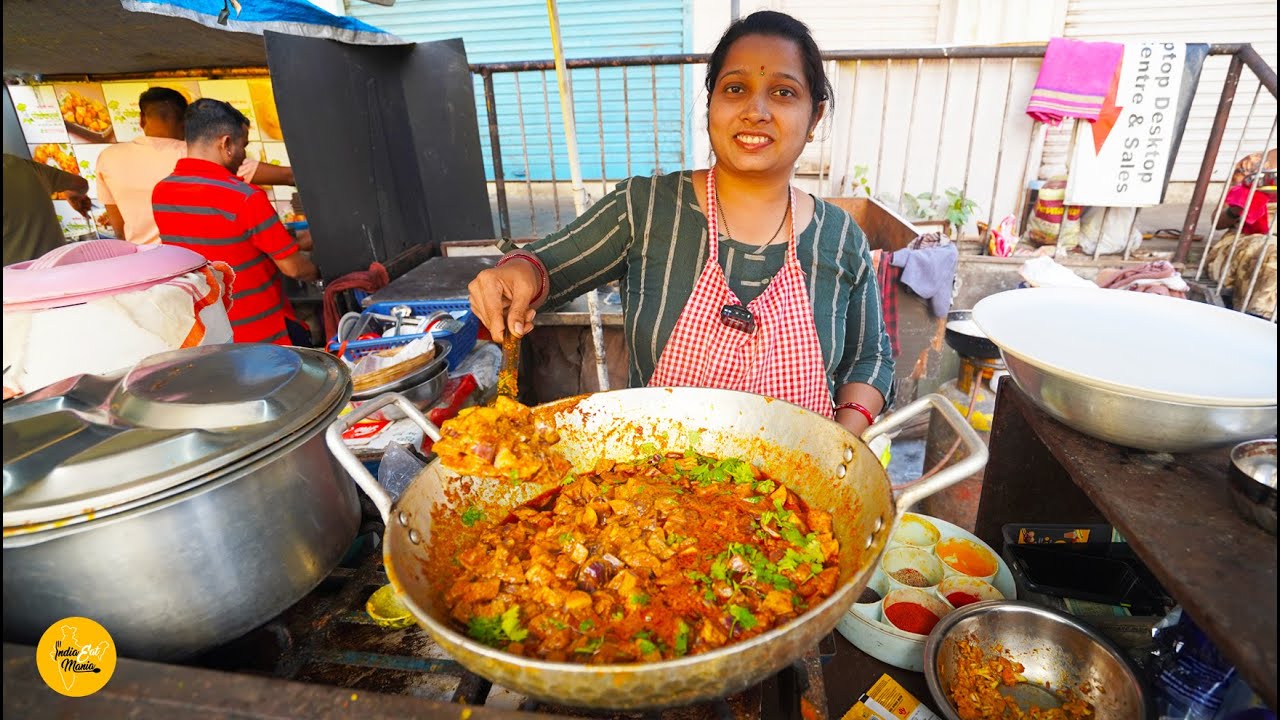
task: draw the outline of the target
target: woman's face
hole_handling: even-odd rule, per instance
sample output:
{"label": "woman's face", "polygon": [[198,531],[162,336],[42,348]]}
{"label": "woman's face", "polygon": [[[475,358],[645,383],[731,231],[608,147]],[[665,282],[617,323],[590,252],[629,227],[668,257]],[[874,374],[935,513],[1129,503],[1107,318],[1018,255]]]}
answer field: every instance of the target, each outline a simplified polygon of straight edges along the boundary
{"label": "woman's face", "polygon": [[790,173],[821,115],[813,113],[811,89],[807,86],[800,48],[792,41],[774,36],[748,35],[737,40],[727,53],[724,65],[714,86],[709,105],[709,136],[718,164],[740,173],[749,174]]}

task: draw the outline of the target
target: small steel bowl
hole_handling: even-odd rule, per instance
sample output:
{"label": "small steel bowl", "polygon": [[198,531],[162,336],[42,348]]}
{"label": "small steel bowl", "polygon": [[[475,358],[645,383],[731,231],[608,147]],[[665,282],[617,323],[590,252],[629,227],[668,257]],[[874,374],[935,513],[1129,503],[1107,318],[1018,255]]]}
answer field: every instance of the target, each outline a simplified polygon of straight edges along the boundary
{"label": "small steel bowl", "polygon": [[1277,533],[1277,475],[1276,438],[1248,441],[1235,446],[1230,453],[1231,465],[1228,471],[1229,485],[1235,506],[1240,514],[1273,535]]}
{"label": "small steel bowl", "polygon": [[[448,369],[447,356],[450,351],[450,344],[443,340],[435,340],[436,350],[434,358],[417,370],[387,383],[352,394],[352,405],[356,407],[386,393],[397,392],[405,396],[419,408],[424,410],[432,405],[440,396],[448,379]],[[403,419],[404,414],[392,405],[381,412],[389,420]]]}
{"label": "small steel bowl", "polygon": [[1087,683],[1091,690],[1078,694],[1094,706],[1095,720],[1140,720],[1151,716],[1142,683],[1123,653],[1096,631],[1072,616],[1022,601],[998,600],[971,604],[947,615],[937,625],[925,643],[924,670],[928,687],[936,706],[947,720],[961,720],[950,700],[951,682],[955,674],[957,643],[970,638],[993,657],[995,646],[1003,647],[1006,657],[1025,666],[1023,673],[1027,681],[1002,690],[1027,710],[1034,705],[1046,708],[1058,707],[1058,696],[1048,688],[1078,688]]}

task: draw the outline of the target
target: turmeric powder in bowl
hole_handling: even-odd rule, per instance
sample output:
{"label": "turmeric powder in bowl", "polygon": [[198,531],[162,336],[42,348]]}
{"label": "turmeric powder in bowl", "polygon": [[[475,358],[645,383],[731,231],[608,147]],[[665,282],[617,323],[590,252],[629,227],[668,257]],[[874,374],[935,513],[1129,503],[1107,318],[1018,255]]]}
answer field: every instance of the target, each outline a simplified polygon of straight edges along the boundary
{"label": "turmeric powder in bowl", "polygon": [[954,537],[939,542],[934,548],[934,552],[947,570],[949,575],[959,574],[981,579],[990,582],[998,571],[999,567],[993,552],[980,544],[966,538]]}

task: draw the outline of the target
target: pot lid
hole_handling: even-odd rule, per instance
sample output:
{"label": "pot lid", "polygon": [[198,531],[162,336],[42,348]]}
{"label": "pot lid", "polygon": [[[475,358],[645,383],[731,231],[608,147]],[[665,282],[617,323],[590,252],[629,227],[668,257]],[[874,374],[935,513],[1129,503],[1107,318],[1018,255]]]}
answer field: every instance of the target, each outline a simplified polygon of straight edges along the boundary
{"label": "pot lid", "polygon": [[348,371],[337,358],[316,351],[265,344],[230,344],[189,348],[150,356],[131,369],[109,376],[83,375],[60,382],[7,404],[3,413],[3,526],[7,529],[67,519],[139,500],[217,471],[272,446],[350,398]]}
{"label": "pot lid", "polygon": [[141,246],[124,241],[103,239],[66,244],[37,259],[3,267],[3,301],[5,310],[30,310],[58,307],[86,302],[95,298],[143,289],[203,267],[208,261],[196,252],[172,245],[160,244]]}

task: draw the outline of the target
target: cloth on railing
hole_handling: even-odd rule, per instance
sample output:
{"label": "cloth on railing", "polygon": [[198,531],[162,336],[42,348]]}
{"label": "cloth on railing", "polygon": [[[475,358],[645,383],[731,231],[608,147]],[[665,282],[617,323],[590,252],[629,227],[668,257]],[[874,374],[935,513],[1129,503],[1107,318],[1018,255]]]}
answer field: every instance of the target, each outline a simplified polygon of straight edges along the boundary
{"label": "cloth on railing", "polygon": [[1116,78],[1125,47],[1121,43],[1091,42],[1054,38],[1049,42],[1042,65],[1028,104],[1026,111],[1034,120],[1055,126],[1068,116],[1095,122],[1098,118],[1111,85]]}
{"label": "cloth on railing", "polygon": [[1206,266],[1210,280],[1221,281],[1224,294],[1230,294],[1234,309],[1267,318],[1271,317],[1277,302],[1277,244],[1266,234],[1242,235],[1237,239],[1234,233],[1228,232],[1216,241],[1209,251]]}
{"label": "cloth on railing", "polygon": [[876,250],[873,254],[873,263],[876,269],[876,278],[880,295],[882,315],[885,329],[890,339],[892,355],[896,357],[900,355],[900,345],[898,335],[898,323],[897,284],[901,271],[891,263],[892,254]]}
{"label": "cloth on railing", "polygon": [[1127,269],[1119,268],[1106,268],[1100,271],[1094,282],[1098,286],[1105,289],[1116,289],[1150,293],[1181,298],[1185,298],[1189,287],[1174,266],[1169,261],[1155,261]]}
{"label": "cloth on railing", "polygon": [[[1273,191],[1269,191],[1243,184],[1238,184],[1229,189],[1224,201],[1224,205],[1233,209],[1237,220],[1240,214],[1244,214],[1243,234],[1266,234],[1270,226],[1270,217],[1267,208],[1267,204],[1276,202],[1276,195]],[[1244,208],[1247,201],[1248,207]]]}
{"label": "cloth on railing", "polygon": [[325,337],[334,337],[337,333],[341,314],[338,308],[337,299],[340,293],[351,290],[359,290],[372,293],[385,287],[390,281],[386,268],[378,262],[372,262],[368,271],[357,271],[341,276],[325,286],[323,302],[323,318],[325,330]]}
{"label": "cloth on railing", "polygon": [[928,301],[933,315],[940,318],[945,317],[950,308],[955,275],[958,264],[958,251],[954,243],[936,244],[938,240],[922,236],[911,242],[921,247],[894,251],[891,260],[893,265],[902,269],[901,280],[912,291]]}

